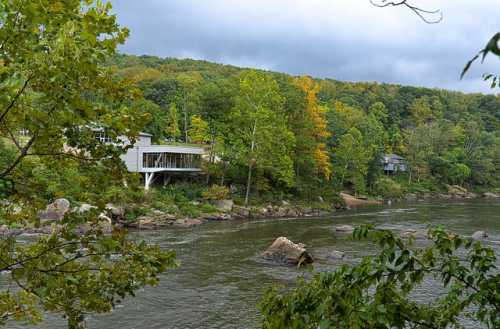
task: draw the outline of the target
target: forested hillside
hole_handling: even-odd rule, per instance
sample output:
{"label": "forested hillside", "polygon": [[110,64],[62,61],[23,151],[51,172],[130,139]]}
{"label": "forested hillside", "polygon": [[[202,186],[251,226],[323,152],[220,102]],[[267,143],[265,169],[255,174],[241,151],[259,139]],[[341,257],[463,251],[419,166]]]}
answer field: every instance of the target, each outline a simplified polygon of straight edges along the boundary
{"label": "forested hillside", "polygon": [[[162,59],[157,57],[120,55],[109,64],[115,66],[119,75],[135,82],[145,97],[140,110],[151,113],[151,120],[147,128],[157,141],[171,140],[208,144],[212,160],[205,164],[211,183],[239,186],[242,195],[250,189],[253,196],[260,197],[282,195],[310,198],[345,189],[361,194],[383,195],[396,197],[406,192],[443,190],[447,184],[456,184],[478,190],[493,189],[499,185],[500,153],[500,96],[462,93],[443,90],[375,83],[354,83],[304,77],[294,77],[279,73],[241,69],[236,67],[192,60]],[[384,153],[393,153],[406,157],[408,172],[388,177],[383,172],[381,158]]]}

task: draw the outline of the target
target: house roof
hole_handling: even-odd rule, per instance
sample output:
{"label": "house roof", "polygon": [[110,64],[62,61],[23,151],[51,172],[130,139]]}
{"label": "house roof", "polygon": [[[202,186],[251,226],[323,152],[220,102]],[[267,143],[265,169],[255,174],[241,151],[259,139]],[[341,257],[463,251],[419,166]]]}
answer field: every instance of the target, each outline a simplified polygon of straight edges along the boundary
{"label": "house roof", "polygon": [[141,133],[140,131],[139,136],[148,137],[152,137],[153,135],[148,133],[142,132]]}
{"label": "house roof", "polygon": [[394,154],[386,154],[383,156],[392,160],[404,160],[404,157]]}

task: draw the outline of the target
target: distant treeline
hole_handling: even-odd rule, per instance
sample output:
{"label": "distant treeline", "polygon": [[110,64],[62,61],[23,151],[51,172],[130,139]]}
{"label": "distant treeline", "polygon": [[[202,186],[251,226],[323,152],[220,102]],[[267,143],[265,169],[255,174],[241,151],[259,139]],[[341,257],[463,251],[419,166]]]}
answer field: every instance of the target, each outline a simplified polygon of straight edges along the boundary
{"label": "distant treeline", "polygon": [[[242,193],[247,185],[256,197],[283,195],[313,198],[336,190],[349,189],[356,193],[393,196],[412,191],[442,190],[446,184],[457,184],[476,189],[490,189],[500,185],[500,96],[456,92],[444,90],[375,83],[355,83],[305,77],[296,77],[279,73],[245,69],[197,60],[162,59],[158,57],[119,55],[109,64],[116,68],[119,75],[132,81],[141,89],[145,99],[138,110],[150,113],[152,119],[146,129],[158,141],[184,141],[209,145],[211,160],[206,165],[210,183],[240,185]],[[405,157],[408,167],[407,173],[389,177],[384,175],[381,160],[383,153],[394,153]]]}

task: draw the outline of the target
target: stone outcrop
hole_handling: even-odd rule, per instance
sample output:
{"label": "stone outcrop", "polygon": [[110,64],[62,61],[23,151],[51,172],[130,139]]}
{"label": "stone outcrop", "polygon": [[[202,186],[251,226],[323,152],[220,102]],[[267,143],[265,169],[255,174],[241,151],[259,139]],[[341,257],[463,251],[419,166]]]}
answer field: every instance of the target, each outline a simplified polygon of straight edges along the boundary
{"label": "stone outcrop", "polygon": [[233,216],[237,218],[249,218],[251,213],[249,208],[244,207],[240,206],[233,206],[232,209]]}
{"label": "stone outcrop", "polygon": [[340,194],[344,201],[347,208],[354,208],[362,206],[377,205],[383,204],[382,203],[382,201],[376,200],[360,199],[346,193],[340,193]]}
{"label": "stone outcrop", "polygon": [[298,244],[294,243],[285,237],[278,237],[273,243],[263,254],[263,258],[282,264],[291,265],[295,265],[299,266],[312,263],[313,259],[303,244]]}
{"label": "stone outcrop", "polygon": [[50,222],[55,221],[61,221],[64,217],[66,213],[70,210],[70,203],[67,199],[61,198],[54,201],[54,202],[48,205],[45,210],[39,213],[39,218],[42,223]]}
{"label": "stone outcrop", "polygon": [[490,192],[486,192],[481,195],[485,198],[492,199],[500,199],[500,194],[498,194]]}
{"label": "stone outcrop", "polygon": [[447,185],[448,195],[450,195],[455,198],[462,198],[469,199],[477,197],[478,196],[474,193],[470,192],[465,188],[458,185]]}

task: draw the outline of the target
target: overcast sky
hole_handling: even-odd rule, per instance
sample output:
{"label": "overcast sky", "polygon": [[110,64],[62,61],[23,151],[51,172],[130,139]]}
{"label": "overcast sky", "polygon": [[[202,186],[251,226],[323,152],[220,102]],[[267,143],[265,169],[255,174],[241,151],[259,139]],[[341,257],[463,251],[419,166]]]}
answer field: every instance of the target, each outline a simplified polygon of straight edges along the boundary
{"label": "overcast sky", "polygon": [[481,81],[481,74],[487,72],[499,73],[500,62],[498,58],[490,56],[483,65],[476,64],[463,82],[457,78],[464,65],[500,28],[500,0],[416,0],[412,2],[428,9],[441,8],[444,17],[442,23],[431,25],[425,24],[409,11],[402,8],[375,8],[366,0],[113,0],[114,8],[121,24],[131,29],[131,37],[121,50],[126,53],[140,55],[144,54],[168,57],[203,59],[220,63],[273,70],[298,75],[304,74],[350,81],[374,81],[453,89],[457,90],[491,92],[486,83]]}

